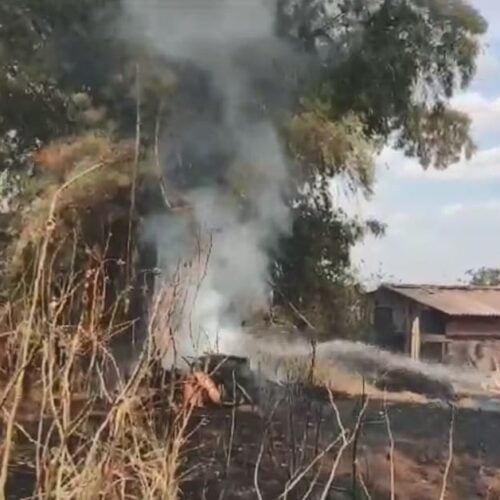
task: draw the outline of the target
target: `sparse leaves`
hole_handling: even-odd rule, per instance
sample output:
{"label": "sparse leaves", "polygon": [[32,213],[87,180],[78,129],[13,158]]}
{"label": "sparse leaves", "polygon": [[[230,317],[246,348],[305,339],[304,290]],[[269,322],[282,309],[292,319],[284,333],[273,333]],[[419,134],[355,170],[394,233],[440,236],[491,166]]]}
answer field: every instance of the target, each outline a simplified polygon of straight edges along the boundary
{"label": "sparse leaves", "polygon": [[439,169],[443,169],[465,157],[468,160],[476,150],[475,144],[469,135],[470,119],[467,115],[458,111],[438,106],[431,110],[416,106],[408,113],[396,144],[404,150],[407,155],[419,158],[423,167],[433,166]]}
{"label": "sparse leaves", "polygon": [[[281,35],[303,45],[303,49],[319,58],[321,65],[317,78],[317,86],[328,100],[334,119],[354,112],[363,117],[366,132],[386,140],[395,132],[400,134],[399,146],[418,156],[424,165],[430,164],[440,168],[449,165],[459,157],[470,152],[469,122],[460,114],[451,112],[448,108],[449,99],[457,89],[466,87],[474,76],[480,44],[479,38],[486,30],[486,22],[474,8],[462,0],[415,0],[409,1],[389,0],[365,2],[313,2],[285,0],[280,3]],[[424,125],[418,118],[419,130],[415,129],[415,110],[427,118]],[[442,135],[434,133],[437,126],[444,127]]]}
{"label": "sparse leaves", "polygon": [[327,199],[317,198],[315,202],[305,197],[298,201],[293,210],[294,222],[291,234],[281,240],[280,250],[273,273],[277,288],[283,296],[302,312],[316,326],[319,334],[330,336],[355,336],[358,332],[361,316],[360,285],[351,270],[350,250],[366,234],[383,234],[383,226],[373,221],[365,223],[351,219],[339,210],[333,210]]}
{"label": "sparse leaves", "polygon": [[470,278],[470,284],[474,286],[500,286],[500,268],[483,267],[476,270],[470,270],[466,273]]}
{"label": "sparse leaves", "polygon": [[288,297],[306,310],[321,310],[320,316],[330,329],[342,330],[342,313],[356,303],[355,294],[348,301],[342,302],[357,285],[350,271],[350,250],[367,232],[381,236],[386,228],[377,221],[356,222],[333,209],[329,185],[332,178],[341,174],[350,190],[370,195],[374,181],[374,154],[390,140],[408,155],[418,158],[422,166],[443,169],[474,153],[475,145],[470,135],[470,120],[468,116],[450,108],[449,102],[455,91],[467,87],[475,73],[481,35],[486,32],[486,22],[468,2],[460,0],[364,0],[279,0],[277,10],[277,34],[307,56],[310,67],[314,67],[300,90],[293,116],[288,124],[287,137],[293,158],[300,168],[309,198],[295,204],[293,235],[283,243],[283,258],[280,262],[280,275]]}
{"label": "sparse leaves", "polygon": [[296,160],[301,165],[306,168],[306,178],[310,179],[319,176],[329,179],[339,174],[345,174],[353,191],[360,189],[370,194],[374,179],[374,148],[372,143],[365,134],[361,120],[356,116],[352,114],[347,115],[337,122],[329,120],[320,114],[313,111],[305,111],[292,118],[288,127],[290,146]]}

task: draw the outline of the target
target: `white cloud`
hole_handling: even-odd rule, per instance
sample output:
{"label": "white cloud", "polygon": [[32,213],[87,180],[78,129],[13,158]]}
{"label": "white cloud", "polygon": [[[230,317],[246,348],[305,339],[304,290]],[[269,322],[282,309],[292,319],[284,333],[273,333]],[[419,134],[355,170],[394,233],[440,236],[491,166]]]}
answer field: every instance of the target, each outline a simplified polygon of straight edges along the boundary
{"label": "white cloud", "polygon": [[500,132],[500,97],[496,97],[492,99],[488,99],[477,92],[468,92],[457,95],[450,104],[456,109],[466,113],[472,118],[472,132],[476,137],[484,133]]}
{"label": "white cloud", "polygon": [[387,175],[387,171],[390,172],[391,177],[430,181],[478,181],[495,179],[500,180],[500,146],[478,151],[470,160],[463,160],[450,166],[446,169],[440,170],[433,168],[424,169],[416,159],[405,156],[403,152],[390,148],[385,148],[379,156],[377,160],[377,167],[379,176]]}
{"label": "white cloud", "polygon": [[471,203],[459,203],[449,204],[444,206],[441,211],[442,215],[446,217],[453,217],[458,215],[471,214],[475,214],[479,215],[479,212],[486,212],[491,211],[496,212],[500,214],[500,199],[492,199],[479,202]]}
{"label": "white cloud", "polygon": [[438,170],[433,168],[423,169],[416,160],[405,158],[403,154],[399,152],[393,152],[391,166],[393,166],[395,175],[399,177],[414,179],[442,181],[444,182],[453,181],[467,181],[500,180],[500,146],[479,151],[469,160],[463,160],[443,170]]}
{"label": "white cloud", "polygon": [[488,23],[488,27],[487,38],[491,40],[495,40],[500,38],[500,11],[498,8],[498,0],[472,0],[471,2],[473,6],[475,6],[487,21]]}
{"label": "white cloud", "polygon": [[418,165],[418,160],[417,162],[414,158],[410,158],[406,156],[399,150],[394,149],[389,147],[383,149],[376,162],[378,172],[380,173],[384,170],[393,170],[393,168],[397,168],[399,170],[406,170],[411,169],[414,165]]}
{"label": "white cloud", "polygon": [[[380,279],[424,283],[454,283],[468,270],[485,266],[500,267],[500,197],[492,199],[490,193],[481,198],[481,192],[492,192],[485,186],[500,185],[500,145],[479,151],[469,161],[463,160],[445,170],[423,169],[417,160],[406,157],[402,152],[385,147],[377,162],[379,184],[373,201],[363,207],[363,215],[369,213],[388,224],[387,235],[381,239],[369,238],[354,248],[352,255],[354,262],[367,282],[373,283]],[[485,46],[478,60],[478,70],[471,90],[458,95],[451,101],[454,107],[469,114],[472,119],[472,132],[477,141],[489,145],[498,135],[500,144],[500,53],[495,47],[500,41],[500,8],[497,0],[470,0],[489,22],[489,30],[484,40],[493,47]],[[488,97],[483,92],[489,93],[496,91],[497,97]],[[414,189],[418,189],[418,200],[415,200]],[[474,186],[469,195],[468,186]]]}
{"label": "white cloud", "polygon": [[442,208],[441,212],[443,216],[448,217],[454,216],[462,212],[466,209],[466,206],[462,203],[455,203],[453,204],[446,205]]}
{"label": "white cloud", "polygon": [[[372,285],[381,280],[403,281],[417,283],[454,283],[463,276],[467,270],[484,266],[498,267],[500,263],[500,197],[477,198],[477,188],[474,195],[469,197],[464,187],[489,179],[500,181],[500,147],[481,152],[469,163],[463,162],[442,172],[431,170],[424,171],[416,161],[407,158],[400,152],[389,149],[384,150],[378,161],[380,170],[387,164],[391,167],[390,172],[380,172],[382,189],[376,193],[371,209],[373,214],[388,225],[386,236],[380,239],[368,238],[354,249],[352,255],[353,261],[366,283]],[[440,203],[440,191],[443,198],[450,200],[455,192],[456,202]],[[419,185],[418,204],[414,200],[413,190]],[[435,185],[427,198],[425,190],[431,183]],[[408,177],[411,182],[402,182]],[[467,181],[457,183],[445,181]]]}
{"label": "white cloud", "polygon": [[390,225],[387,235],[381,239],[367,239],[364,244],[355,248],[352,255],[354,262],[367,284],[371,285],[379,281],[400,281],[414,283],[455,283],[464,276],[466,271],[484,266],[500,267],[500,231],[496,230],[500,224],[500,202],[497,202],[499,209],[476,212],[473,207],[462,206],[448,207],[449,217],[444,216],[445,208],[440,213],[434,214],[423,211],[406,214],[401,223],[402,227],[393,232]]}
{"label": "white cloud", "polygon": [[402,211],[398,211],[388,215],[384,216],[381,213],[380,219],[385,223],[387,227],[386,234],[392,237],[403,237],[409,229],[411,231],[411,220],[412,218],[410,213]]}
{"label": "white cloud", "polygon": [[477,69],[475,77],[475,81],[478,83],[481,83],[497,76],[500,74],[500,59],[489,47],[485,46],[482,50],[477,60]]}

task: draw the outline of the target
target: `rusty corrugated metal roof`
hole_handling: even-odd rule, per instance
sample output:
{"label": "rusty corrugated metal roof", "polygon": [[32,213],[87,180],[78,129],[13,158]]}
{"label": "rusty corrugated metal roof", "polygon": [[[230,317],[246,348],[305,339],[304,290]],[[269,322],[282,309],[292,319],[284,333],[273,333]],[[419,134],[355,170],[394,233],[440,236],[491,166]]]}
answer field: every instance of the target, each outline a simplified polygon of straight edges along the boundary
{"label": "rusty corrugated metal roof", "polygon": [[500,287],[445,286],[427,285],[413,285],[385,284],[380,288],[384,288],[411,299],[422,304],[452,316],[483,316],[500,317]]}

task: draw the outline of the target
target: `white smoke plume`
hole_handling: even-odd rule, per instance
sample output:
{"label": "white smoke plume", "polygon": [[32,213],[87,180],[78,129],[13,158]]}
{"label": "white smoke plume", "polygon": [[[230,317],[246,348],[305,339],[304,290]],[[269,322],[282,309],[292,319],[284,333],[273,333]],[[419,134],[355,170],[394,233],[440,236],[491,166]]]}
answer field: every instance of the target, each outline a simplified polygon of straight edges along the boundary
{"label": "white smoke plume", "polygon": [[[268,273],[270,264],[269,253],[281,235],[289,230],[289,212],[284,197],[288,175],[287,165],[274,126],[259,107],[256,81],[263,90],[274,93],[276,99],[286,99],[286,93],[272,86],[277,62],[293,61],[293,56],[275,37],[273,3],[253,0],[125,0],[125,11],[128,34],[182,68],[189,67],[193,74],[180,82],[178,102],[169,119],[170,136],[164,138],[170,151],[163,159],[167,176],[174,172],[182,176],[182,169],[191,167],[190,161],[184,161],[171,152],[172,144],[189,155],[196,168],[201,169],[200,182],[188,185],[184,193],[192,208],[197,227],[211,238],[210,258],[200,289],[192,290],[193,308],[191,318],[178,333],[178,348],[181,355],[192,355],[215,348],[230,354],[238,340],[238,329],[245,316],[267,306],[270,294]],[[167,272],[192,253],[189,222],[175,217],[163,217],[150,221],[148,231],[155,234],[161,259]],[[220,163],[225,165],[225,182],[219,183],[210,178],[212,169],[217,172]],[[242,184],[244,210],[239,199],[227,186]]]}

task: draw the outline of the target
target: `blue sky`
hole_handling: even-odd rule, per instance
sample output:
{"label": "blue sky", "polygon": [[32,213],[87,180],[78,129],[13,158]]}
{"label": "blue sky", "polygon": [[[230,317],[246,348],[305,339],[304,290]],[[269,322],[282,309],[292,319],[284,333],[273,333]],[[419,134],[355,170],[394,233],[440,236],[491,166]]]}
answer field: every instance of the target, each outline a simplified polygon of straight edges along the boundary
{"label": "blue sky", "polygon": [[354,200],[354,210],[364,216],[374,216],[389,224],[386,236],[380,240],[368,239],[353,250],[353,260],[362,278],[370,282],[381,280],[421,283],[454,283],[463,278],[467,270],[484,266],[500,267],[500,3],[496,0],[471,0],[472,4],[476,6],[489,22],[489,29],[479,61],[477,75],[471,86],[453,99],[453,106],[469,113],[473,121],[473,135],[480,149],[470,161],[451,166],[446,171],[424,170],[413,160],[406,158],[398,152],[388,149],[384,150],[377,163],[378,174],[375,194],[369,202],[361,199]]}

